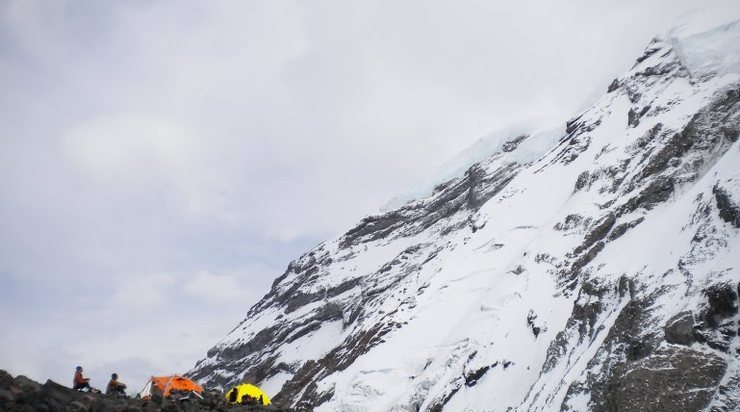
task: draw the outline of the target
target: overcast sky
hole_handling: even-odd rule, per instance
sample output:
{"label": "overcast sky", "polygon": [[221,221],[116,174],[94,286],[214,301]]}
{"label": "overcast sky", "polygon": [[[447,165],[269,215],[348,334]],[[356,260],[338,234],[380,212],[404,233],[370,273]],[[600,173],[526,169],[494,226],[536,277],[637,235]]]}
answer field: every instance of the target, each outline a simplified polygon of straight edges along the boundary
{"label": "overcast sky", "polygon": [[76,365],[84,365],[95,386],[104,387],[108,374],[118,372],[122,380],[139,389],[149,374],[185,372],[237,323],[293,259],[319,242],[342,233],[356,221],[431,174],[446,161],[488,132],[519,122],[562,123],[603,93],[611,80],[628,69],[652,37],[668,28],[686,10],[709,5],[707,0],[537,1],[61,1],[1,0],[0,5],[0,351],[0,369],[69,384]]}

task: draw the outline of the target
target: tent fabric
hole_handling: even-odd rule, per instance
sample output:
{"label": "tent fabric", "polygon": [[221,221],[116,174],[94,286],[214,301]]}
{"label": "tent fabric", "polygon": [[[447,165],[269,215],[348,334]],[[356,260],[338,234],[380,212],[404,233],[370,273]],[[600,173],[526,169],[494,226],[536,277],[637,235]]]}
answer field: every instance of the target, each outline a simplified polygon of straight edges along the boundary
{"label": "tent fabric", "polygon": [[147,384],[141,394],[142,398],[151,396],[154,390],[161,392],[164,397],[169,397],[172,390],[185,391],[191,391],[199,394],[203,392],[203,388],[192,380],[178,375],[173,375],[169,376],[152,376]]}
{"label": "tent fabric", "polygon": [[241,403],[245,396],[249,396],[258,400],[259,400],[261,396],[263,406],[264,405],[270,405],[271,403],[270,397],[263,391],[256,386],[249,384],[242,384],[233,388],[226,393],[226,398],[229,402],[234,403]]}

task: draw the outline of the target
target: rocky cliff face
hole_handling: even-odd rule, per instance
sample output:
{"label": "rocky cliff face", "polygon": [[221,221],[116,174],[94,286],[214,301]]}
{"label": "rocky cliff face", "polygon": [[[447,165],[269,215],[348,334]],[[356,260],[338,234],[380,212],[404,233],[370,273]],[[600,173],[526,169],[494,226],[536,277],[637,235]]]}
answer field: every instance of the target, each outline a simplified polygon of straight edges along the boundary
{"label": "rocky cliff face", "polygon": [[736,410],[740,408],[740,351],[738,301],[740,290],[740,63],[740,22],[676,33],[654,40],[628,73],[612,83],[607,94],[558,133],[524,133],[501,144],[487,159],[471,166],[465,174],[437,186],[433,194],[388,212],[366,218],[344,235],[321,244],[292,263],[245,319],[194,368],[192,375],[208,385],[225,387],[245,379],[257,382],[285,404],[321,410],[391,411],[538,410]]}

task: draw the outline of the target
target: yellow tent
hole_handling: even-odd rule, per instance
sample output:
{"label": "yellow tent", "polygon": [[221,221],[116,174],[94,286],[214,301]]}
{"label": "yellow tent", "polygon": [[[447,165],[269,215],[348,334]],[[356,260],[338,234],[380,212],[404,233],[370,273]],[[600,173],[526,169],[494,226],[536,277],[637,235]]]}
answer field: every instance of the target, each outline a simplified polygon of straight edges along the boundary
{"label": "yellow tent", "polygon": [[261,401],[262,405],[270,405],[271,401],[268,395],[259,388],[253,385],[249,384],[241,384],[229,390],[226,394],[226,398],[229,402],[234,403],[241,403],[245,396],[249,396],[253,398],[257,401]]}

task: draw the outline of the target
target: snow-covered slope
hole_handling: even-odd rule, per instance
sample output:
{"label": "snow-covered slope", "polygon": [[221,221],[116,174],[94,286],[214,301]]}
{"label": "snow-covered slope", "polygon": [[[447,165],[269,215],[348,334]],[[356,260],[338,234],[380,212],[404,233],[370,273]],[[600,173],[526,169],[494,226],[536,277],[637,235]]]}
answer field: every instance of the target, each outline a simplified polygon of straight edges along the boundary
{"label": "snow-covered slope", "polygon": [[631,410],[736,410],[740,408],[740,351],[738,301],[740,290],[740,59],[740,21],[693,30],[683,29],[653,41],[628,73],[616,81],[595,105],[570,121],[556,139],[518,135],[496,147],[495,153],[471,166],[463,175],[436,186],[430,195],[366,219],[340,237],[323,243],[293,262],[246,318],[198,363],[191,374],[210,385],[225,387],[243,380],[255,381],[284,404],[327,411]]}

